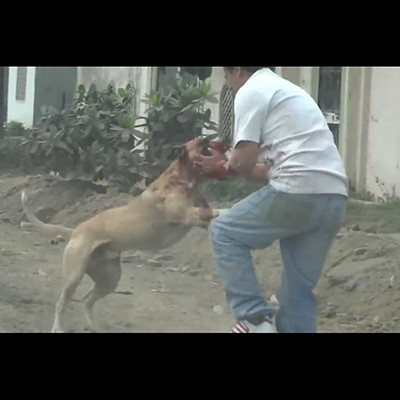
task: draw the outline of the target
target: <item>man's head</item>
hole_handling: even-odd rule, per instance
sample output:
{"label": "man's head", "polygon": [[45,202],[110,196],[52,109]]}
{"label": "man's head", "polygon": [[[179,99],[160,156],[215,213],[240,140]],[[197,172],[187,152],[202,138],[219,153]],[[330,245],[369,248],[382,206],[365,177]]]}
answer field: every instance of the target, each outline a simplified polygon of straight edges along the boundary
{"label": "man's head", "polygon": [[226,81],[228,85],[231,89],[235,96],[237,92],[247,81],[257,70],[264,68],[265,67],[223,67]]}

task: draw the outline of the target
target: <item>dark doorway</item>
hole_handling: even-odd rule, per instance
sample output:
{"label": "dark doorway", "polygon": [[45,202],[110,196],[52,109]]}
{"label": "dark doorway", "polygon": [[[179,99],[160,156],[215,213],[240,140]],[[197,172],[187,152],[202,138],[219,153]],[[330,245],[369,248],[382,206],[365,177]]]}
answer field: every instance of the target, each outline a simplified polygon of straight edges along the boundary
{"label": "dark doorway", "polygon": [[77,86],[77,67],[36,67],[35,90],[34,115],[34,124],[40,119],[44,108],[54,107],[58,110],[64,109],[72,104]]}
{"label": "dark doorway", "polygon": [[7,120],[7,108],[8,86],[8,77],[9,67],[2,66],[1,68],[0,66],[0,136],[1,138],[4,134],[4,126]]}
{"label": "dark doorway", "polygon": [[158,90],[162,89],[165,94],[168,94],[171,90],[171,88],[175,86],[179,70],[178,68],[180,67],[169,67],[165,66],[163,67],[158,67],[158,69],[157,90]]}
{"label": "dark doorway", "polygon": [[341,91],[341,87],[342,67],[319,67],[319,81],[318,100],[318,104],[324,114],[330,128],[333,134],[336,145],[339,146],[340,122],[340,113]]}

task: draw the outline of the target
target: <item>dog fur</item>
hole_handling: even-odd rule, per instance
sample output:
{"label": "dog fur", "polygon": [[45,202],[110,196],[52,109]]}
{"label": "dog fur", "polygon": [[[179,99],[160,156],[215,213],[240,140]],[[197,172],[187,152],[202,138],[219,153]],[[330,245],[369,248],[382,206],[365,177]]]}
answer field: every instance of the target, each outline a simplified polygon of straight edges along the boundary
{"label": "dog fur", "polygon": [[63,254],[63,285],[61,294],[56,306],[52,332],[64,332],[63,314],[68,303],[85,273],[89,275],[94,282],[93,288],[85,297],[85,316],[90,329],[96,330],[93,319],[93,307],[96,301],[115,291],[121,276],[120,256],[122,251],[132,249],[152,251],[168,247],[176,243],[194,226],[207,227],[211,219],[219,215],[220,210],[212,210],[207,201],[200,192],[200,188],[205,179],[196,172],[192,165],[192,159],[195,154],[204,153],[205,147],[204,139],[198,137],[182,147],[182,153],[159,178],[155,181],[140,195],[132,199],[127,205],[106,210],[79,225],[74,229],[63,226],[43,223],[34,214],[27,205],[27,196],[24,191],[21,196],[23,208],[33,227],[50,237],[62,236],[68,241]]}

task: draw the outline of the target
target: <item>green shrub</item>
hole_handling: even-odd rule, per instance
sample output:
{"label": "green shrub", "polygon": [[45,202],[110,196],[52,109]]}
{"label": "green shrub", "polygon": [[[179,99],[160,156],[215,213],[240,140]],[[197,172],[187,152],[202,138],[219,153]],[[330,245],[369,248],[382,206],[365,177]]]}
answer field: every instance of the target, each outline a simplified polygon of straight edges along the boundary
{"label": "green shrub", "polygon": [[59,111],[55,110],[48,112],[27,136],[22,145],[34,166],[43,166],[46,171],[54,171],[64,177],[78,177],[94,181],[101,179],[108,179],[118,184],[123,191],[136,190],[136,185],[145,179],[147,184],[156,179],[169,163],[173,147],[184,143],[200,134],[203,128],[216,130],[216,125],[211,122],[211,110],[203,111],[205,101],[217,101],[210,93],[211,86],[189,75],[184,75],[167,96],[161,91],[153,92],[143,100],[149,105],[147,117],[141,117],[136,115],[136,90],[131,83],[116,91],[111,83],[104,91],[99,91],[92,84],[87,92],[83,85],[79,86],[76,99],[71,109]]}

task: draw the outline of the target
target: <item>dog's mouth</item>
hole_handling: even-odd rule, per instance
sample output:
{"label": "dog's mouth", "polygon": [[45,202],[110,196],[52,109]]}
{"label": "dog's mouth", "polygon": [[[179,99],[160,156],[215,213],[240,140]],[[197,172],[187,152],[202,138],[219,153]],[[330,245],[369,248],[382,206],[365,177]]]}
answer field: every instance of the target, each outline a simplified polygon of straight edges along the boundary
{"label": "dog's mouth", "polygon": [[201,143],[202,149],[201,154],[205,156],[210,156],[211,154],[209,150],[208,151],[209,147],[210,140],[207,138],[203,138],[202,141],[202,145]]}

